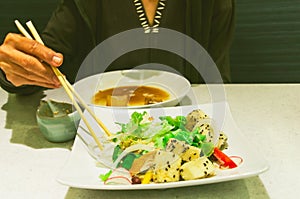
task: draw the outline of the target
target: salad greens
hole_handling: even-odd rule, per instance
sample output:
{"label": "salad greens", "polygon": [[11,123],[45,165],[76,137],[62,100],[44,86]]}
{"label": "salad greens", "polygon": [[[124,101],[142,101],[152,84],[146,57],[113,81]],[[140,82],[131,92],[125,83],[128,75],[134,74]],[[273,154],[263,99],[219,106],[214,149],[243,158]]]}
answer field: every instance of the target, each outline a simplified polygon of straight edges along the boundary
{"label": "salad greens", "polygon": [[117,143],[112,160],[116,160],[119,154],[128,147],[135,144],[153,144],[157,148],[164,149],[168,143],[169,139],[174,138],[180,141],[183,141],[192,146],[196,147],[201,148],[203,155],[210,156],[213,152],[214,144],[206,141],[206,136],[199,133],[201,129],[196,129],[191,132],[186,129],[185,126],[187,120],[185,116],[178,116],[174,117],[168,116],[163,116],[159,117],[160,122],[154,122],[153,118],[145,111],[141,113],[137,112],[132,113],[129,123],[116,123],[121,126],[121,130],[117,134],[113,141]]}

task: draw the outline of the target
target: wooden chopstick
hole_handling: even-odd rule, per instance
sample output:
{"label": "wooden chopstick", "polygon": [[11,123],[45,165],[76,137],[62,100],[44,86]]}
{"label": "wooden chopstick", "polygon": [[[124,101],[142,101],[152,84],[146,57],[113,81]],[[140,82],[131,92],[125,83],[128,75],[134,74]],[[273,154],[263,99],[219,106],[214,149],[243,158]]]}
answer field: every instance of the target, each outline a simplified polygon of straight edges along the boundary
{"label": "wooden chopstick", "polygon": [[30,39],[33,39],[31,36],[25,29],[18,20],[15,20],[15,23],[20,32],[26,37]]}
{"label": "wooden chopstick", "polygon": [[[83,113],[80,107],[75,99],[73,95],[74,94],[75,96],[79,101],[82,105],[91,115],[97,122],[104,131],[105,132],[107,136],[111,136],[111,134],[107,128],[105,126],[96,116],[82,99],[65,77],[56,67],[51,66],[52,69],[57,77],[74,105],[76,110],[77,110],[81,117],[87,127],[100,150],[103,150],[103,147],[87,120],[83,114]],[[31,21],[30,21],[26,23],[26,24],[31,32],[36,41],[44,45],[44,43],[38,33]],[[32,39],[32,38],[23,27],[18,20],[15,20],[17,27],[24,36],[30,39]]]}
{"label": "wooden chopstick", "polygon": [[[89,107],[89,106],[86,105],[85,108],[91,115],[96,121],[99,125],[104,131],[109,138],[112,135],[105,125],[99,120]],[[71,84],[67,81],[66,82],[66,83],[68,87],[72,92],[81,104],[85,104],[84,100],[81,97],[75,90]]]}
{"label": "wooden chopstick", "polygon": [[[51,67],[55,74],[58,78],[64,89],[74,105],[76,110],[77,110],[88,129],[91,133],[91,134],[98,146],[100,150],[103,150],[103,147],[92,128],[83,114],[82,110],[73,96],[72,91],[70,91],[68,84],[65,82],[68,82],[64,75],[55,67],[51,66]],[[26,23],[26,24],[31,32],[36,41],[44,45],[44,43],[38,33],[31,21],[30,21]],[[84,102],[83,104],[84,108],[88,107]]]}
{"label": "wooden chopstick", "polygon": [[[90,106],[86,105],[84,101],[76,91],[66,78],[56,67],[52,67],[57,76],[58,75],[59,75],[63,77],[66,83],[66,84],[71,91],[79,101],[84,107],[92,116],[103,129],[107,135],[107,136],[111,136],[111,134],[104,124],[100,121],[94,113],[89,107]],[[26,24],[31,31],[34,36],[36,40],[44,45],[44,44],[31,21],[28,21]]]}
{"label": "wooden chopstick", "polygon": [[[86,105],[84,101],[65,77],[56,67],[52,67],[53,71],[55,72],[57,76],[62,76],[65,82],[66,82],[66,86],[68,87],[78,100],[91,115],[96,121],[104,131],[105,132],[107,136],[111,136],[111,134],[109,130],[106,127],[97,117],[94,113],[89,107],[90,106]],[[36,40],[42,44],[44,45],[44,43],[39,35],[32,22],[30,21],[29,20],[26,24]]]}

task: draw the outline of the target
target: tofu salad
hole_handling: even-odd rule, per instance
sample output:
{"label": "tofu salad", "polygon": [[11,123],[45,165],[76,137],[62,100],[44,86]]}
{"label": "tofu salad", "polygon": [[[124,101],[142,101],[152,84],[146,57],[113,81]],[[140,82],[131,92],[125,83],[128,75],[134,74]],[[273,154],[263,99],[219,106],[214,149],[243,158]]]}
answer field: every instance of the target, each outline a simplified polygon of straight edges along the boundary
{"label": "tofu salad", "polygon": [[229,169],[236,168],[242,159],[238,157],[239,161],[233,161],[233,158],[226,155],[223,151],[228,148],[227,135],[223,132],[217,131],[212,119],[200,109],[196,109],[185,116],[178,116],[174,117],[168,116],[160,116],[158,122],[145,111],[132,113],[130,120],[126,123],[117,123],[122,128],[110,140],[115,143],[113,154],[111,158],[114,163],[115,167],[105,174],[102,174],[98,177],[106,184],[137,184],[164,183],[207,178],[216,175],[216,169]]}

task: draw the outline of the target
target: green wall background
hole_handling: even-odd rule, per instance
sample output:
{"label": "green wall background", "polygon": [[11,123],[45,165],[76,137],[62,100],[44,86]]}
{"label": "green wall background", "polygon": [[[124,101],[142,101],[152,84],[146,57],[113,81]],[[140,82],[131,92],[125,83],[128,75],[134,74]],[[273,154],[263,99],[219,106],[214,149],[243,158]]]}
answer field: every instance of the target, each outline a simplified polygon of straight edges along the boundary
{"label": "green wall background", "polygon": [[235,39],[232,48],[231,55],[232,77],[234,82],[300,82],[300,0],[236,0],[237,4],[237,15]]}
{"label": "green wall background", "polygon": [[[272,83],[276,82],[281,83],[289,83],[300,82],[300,0],[236,0],[237,14],[236,23],[236,32],[234,41],[231,52],[232,79],[234,83]],[[59,1],[60,0],[0,0],[0,41],[2,42],[5,36],[9,32],[18,32],[13,22],[16,18],[24,23],[29,20],[33,21],[39,31],[43,30],[48,20]]]}

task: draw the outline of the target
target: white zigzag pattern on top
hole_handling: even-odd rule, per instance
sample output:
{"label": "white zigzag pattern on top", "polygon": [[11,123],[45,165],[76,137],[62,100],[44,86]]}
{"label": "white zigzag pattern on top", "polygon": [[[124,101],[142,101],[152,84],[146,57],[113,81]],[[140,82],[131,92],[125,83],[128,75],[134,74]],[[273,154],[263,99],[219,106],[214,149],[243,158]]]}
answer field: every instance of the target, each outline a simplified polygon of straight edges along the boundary
{"label": "white zigzag pattern on top", "polygon": [[154,17],[154,23],[152,27],[150,26],[144,10],[141,0],[134,0],[134,5],[136,6],[136,10],[139,16],[139,20],[141,21],[141,25],[144,29],[144,32],[147,33],[158,33],[159,31],[160,20],[162,16],[162,11],[165,9],[166,3],[167,0],[159,0],[158,6],[156,10],[156,13]]}

